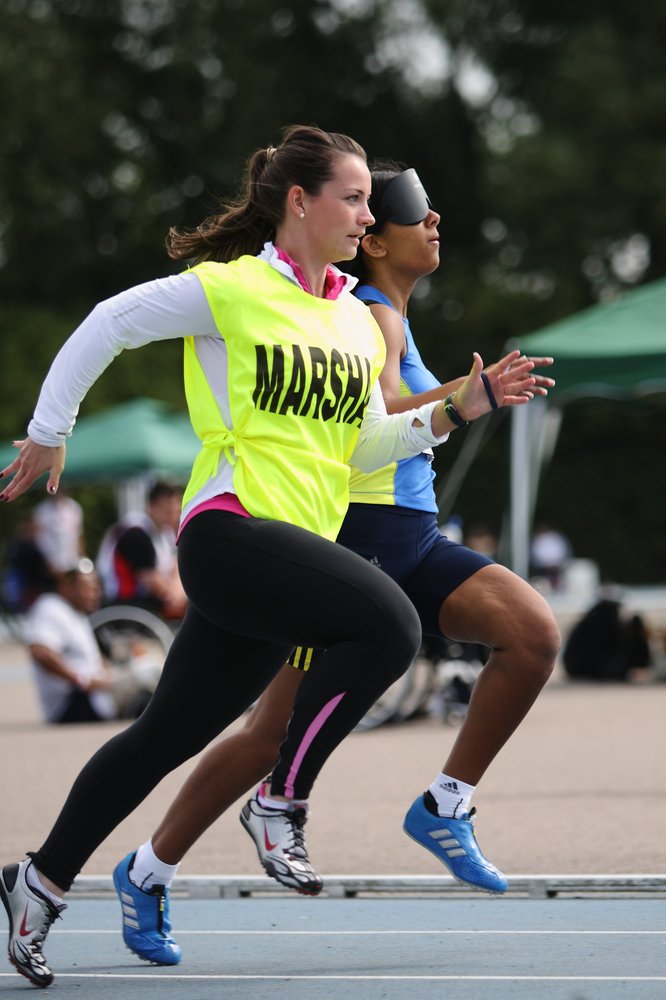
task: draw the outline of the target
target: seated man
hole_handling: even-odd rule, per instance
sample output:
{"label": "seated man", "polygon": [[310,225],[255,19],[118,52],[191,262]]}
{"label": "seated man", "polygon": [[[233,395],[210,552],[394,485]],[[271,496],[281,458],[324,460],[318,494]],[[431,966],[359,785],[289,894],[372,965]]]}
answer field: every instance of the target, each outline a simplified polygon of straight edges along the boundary
{"label": "seated man", "polygon": [[178,575],[175,542],[180,512],[182,490],[178,487],[162,481],[153,486],[148,495],[146,512],[127,515],[107,531],[100,548],[97,563],[106,602],[132,602],[144,604],[165,617],[181,618],[184,613],[186,600]]}
{"label": "seated man", "polygon": [[24,624],[24,639],[29,649],[43,718],[50,723],[90,722],[135,717],[145,707],[159,676],[158,664],[148,682],[145,664],[135,670],[132,663],[122,668],[112,668],[103,659],[88,617],[100,605],[101,589],[92,561],[83,558],[75,568],[59,574],[56,593],[43,593],[31,607]]}

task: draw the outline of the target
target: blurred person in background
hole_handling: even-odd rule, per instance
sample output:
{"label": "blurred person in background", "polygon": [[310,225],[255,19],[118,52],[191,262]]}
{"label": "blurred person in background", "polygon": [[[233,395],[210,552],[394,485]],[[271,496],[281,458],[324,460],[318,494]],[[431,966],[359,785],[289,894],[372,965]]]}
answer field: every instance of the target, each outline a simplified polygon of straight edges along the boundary
{"label": "blurred person in background", "polygon": [[154,609],[167,618],[182,618],[186,605],[186,597],[180,581],[177,564],[176,538],[181,510],[182,488],[171,483],[159,481],[148,492],[146,511],[128,514],[107,531],[102,541],[96,563],[102,584],[105,603],[137,602]]}
{"label": "blurred person in background", "polygon": [[538,579],[545,579],[549,587],[555,591],[561,589],[567,564],[572,557],[572,547],[565,535],[547,522],[542,522],[536,525],[531,544],[530,554],[531,572]]}
{"label": "blurred person in background", "polygon": [[79,503],[64,492],[55,496],[46,498],[33,508],[33,516],[35,524],[35,540],[52,570],[56,573],[62,572],[75,565],[86,554],[83,535],[83,509]]}
{"label": "blurred person in background", "polygon": [[464,534],[464,543],[468,548],[492,559],[496,559],[498,542],[497,537],[486,523],[482,522],[476,522],[471,525]]}
{"label": "blurred person in background", "polygon": [[45,721],[52,723],[69,723],[101,721],[116,718],[116,706],[112,693],[112,676],[100,653],[88,616],[99,607],[101,596],[99,581],[92,562],[84,558],[73,568],[58,574],[56,592],[42,594],[33,604],[24,622],[24,640],[29,651],[41,709]]}
{"label": "blurred person in background", "polygon": [[136,717],[145,706],[159,677],[159,667],[149,673],[144,664],[130,662],[122,667],[113,667],[102,656],[89,617],[101,604],[101,587],[92,561],[84,557],[73,567],[57,574],[55,592],[40,595],[30,609],[23,624],[23,637],[30,655],[41,711],[45,721],[51,723],[93,722]]}
{"label": "blurred person in background", "polygon": [[464,538],[463,519],[459,514],[452,514],[446,522],[440,526],[440,533],[446,537],[451,541],[462,543]]}
{"label": "blurred person in background", "polygon": [[5,548],[2,584],[2,599],[7,610],[20,615],[28,611],[40,594],[55,590],[56,579],[52,569],[36,541],[37,529],[36,523],[31,513],[20,521],[15,534],[9,540]]}

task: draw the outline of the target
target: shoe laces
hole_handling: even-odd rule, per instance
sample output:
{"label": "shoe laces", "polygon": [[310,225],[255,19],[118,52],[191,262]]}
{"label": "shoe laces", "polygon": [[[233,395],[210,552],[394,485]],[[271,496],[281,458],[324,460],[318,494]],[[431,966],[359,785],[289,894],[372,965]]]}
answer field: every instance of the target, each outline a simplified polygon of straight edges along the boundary
{"label": "shoe laces", "polygon": [[470,825],[470,826],[474,840],[477,841],[475,823],[474,825],[473,818],[477,813],[476,807],[472,807],[468,814],[466,818]]}
{"label": "shoe laces", "polygon": [[290,839],[285,852],[290,856],[302,859],[307,860],[308,856],[305,842],[304,827],[307,820],[307,813],[304,808],[300,807],[285,812],[285,817],[288,823],[290,834]]}
{"label": "shoe laces", "polygon": [[46,897],[42,897],[40,901],[40,907],[43,917],[41,924],[34,932],[31,940],[27,945],[29,950],[41,953],[41,944],[45,939],[50,928],[56,919],[61,919],[61,912],[65,907],[59,907]]}
{"label": "shoe laces", "polygon": [[167,898],[166,893],[166,886],[159,884],[155,884],[151,889],[149,894],[157,898],[157,930],[159,934],[164,934],[163,930],[164,916]]}

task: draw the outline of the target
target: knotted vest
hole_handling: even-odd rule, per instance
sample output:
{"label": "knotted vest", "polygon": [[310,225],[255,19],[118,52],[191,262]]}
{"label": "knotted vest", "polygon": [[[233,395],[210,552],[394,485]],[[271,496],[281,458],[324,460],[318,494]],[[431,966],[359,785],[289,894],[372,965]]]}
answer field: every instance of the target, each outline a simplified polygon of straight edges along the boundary
{"label": "knotted vest", "polygon": [[202,444],[183,501],[187,505],[216,473],[222,456],[233,466],[233,487],[240,501],[252,516],[292,523],[334,540],[348,506],[349,460],[355,445],[370,392],[385,362],[385,347],[381,332],[368,310],[349,293],[343,292],[335,301],[312,296],[257,257],[244,256],[230,263],[205,262],[193,268],[202,284],[228,356],[227,387],[232,426],[226,427],[205,373],[197,356],[197,337],[185,338],[184,370],[186,395],[192,424]]}

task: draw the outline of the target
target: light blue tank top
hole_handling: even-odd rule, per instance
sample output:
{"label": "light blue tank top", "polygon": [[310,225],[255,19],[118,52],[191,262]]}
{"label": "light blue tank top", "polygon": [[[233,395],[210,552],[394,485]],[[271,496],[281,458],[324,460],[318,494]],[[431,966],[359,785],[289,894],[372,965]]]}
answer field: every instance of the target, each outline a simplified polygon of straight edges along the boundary
{"label": "light blue tank top", "polygon": [[[371,474],[364,474],[353,468],[350,483],[350,502],[373,503],[398,506],[436,513],[438,509],[433,484],[435,474],[432,468],[432,452],[424,452],[410,458],[399,460]],[[415,344],[408,320],[403,318],[407,348],[405,356],[400,361],[400,396],[414,395],[438,387],[441,383],[426,367]],[[364,303],[378,303],[394,308],[386,296],[379,290],[369,285],[360,285],[353,292]]]}

